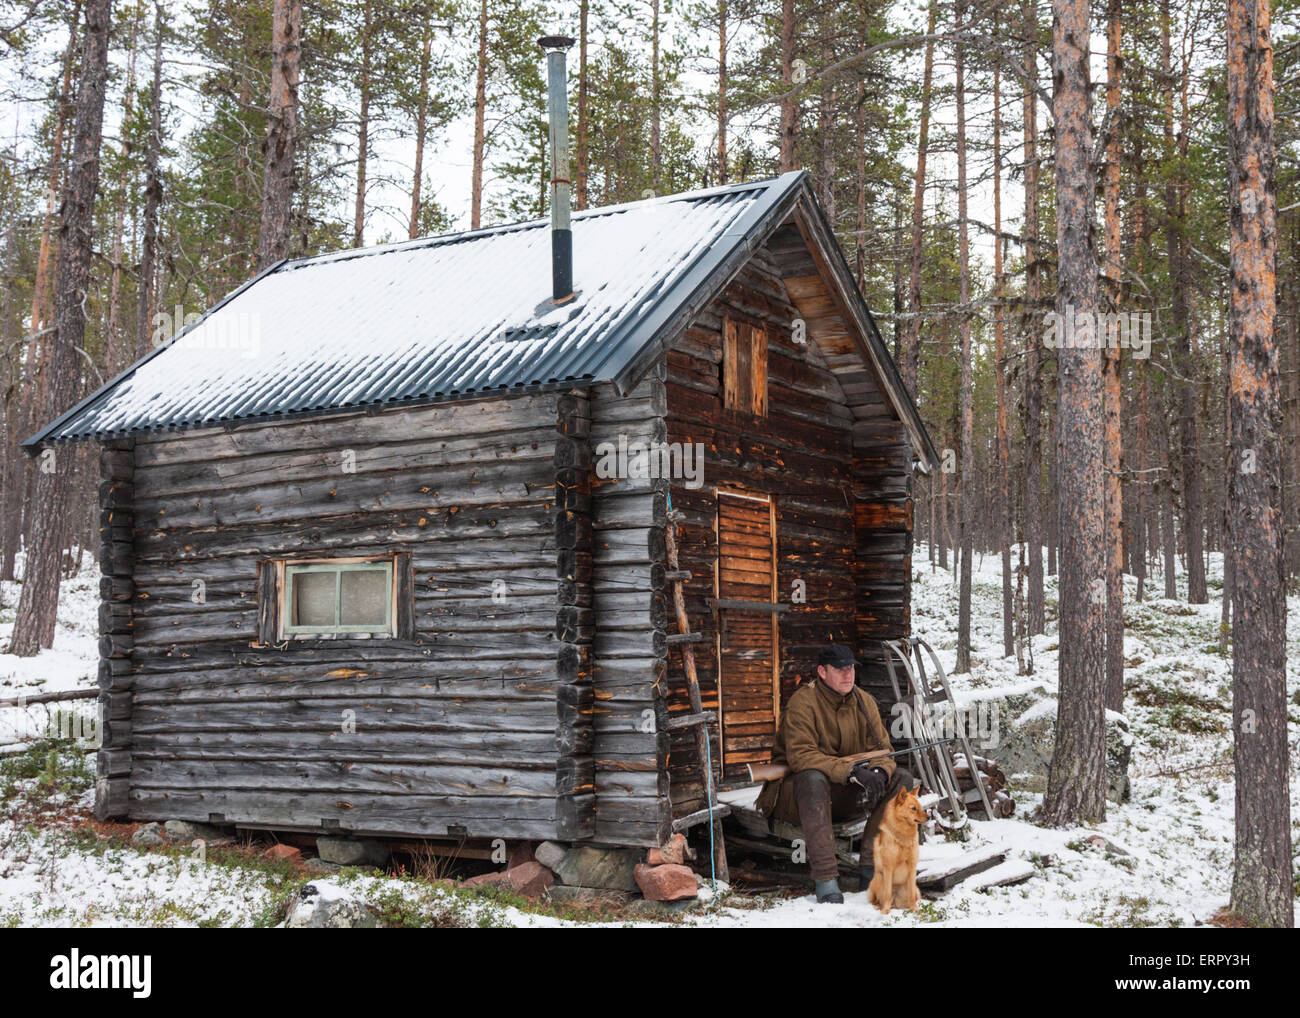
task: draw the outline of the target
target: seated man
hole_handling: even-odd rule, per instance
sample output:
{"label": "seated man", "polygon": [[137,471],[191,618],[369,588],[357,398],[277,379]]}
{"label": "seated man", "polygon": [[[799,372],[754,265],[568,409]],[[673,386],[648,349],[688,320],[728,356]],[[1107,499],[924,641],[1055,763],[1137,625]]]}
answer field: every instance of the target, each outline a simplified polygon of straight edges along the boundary
{"label": "seated man", "polygon": [[874,750],[893,750],[874,698],[855,685],[855,660],[848,646],[828,645],[820,654],[816,680],[804,684],[791,696],[782,714],[772,762],[787,764],[791,774],[765,783],[755,807],[766,816],[797,824],[802,828],[818,902],[842,903],[831,824],[870,815],[862,838],[860,874],[862,891],[866,889],[873,873],[872,845],[888,801],[904,785],[910,789],[915,783],[911,774],[888,757],[863,761],[862,755]]}

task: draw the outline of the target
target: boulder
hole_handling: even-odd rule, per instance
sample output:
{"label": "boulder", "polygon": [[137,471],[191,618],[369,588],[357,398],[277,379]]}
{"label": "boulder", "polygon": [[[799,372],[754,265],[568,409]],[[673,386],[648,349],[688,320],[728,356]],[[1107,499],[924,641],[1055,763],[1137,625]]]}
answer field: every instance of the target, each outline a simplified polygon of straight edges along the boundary
{"label": "boulder", "polygon": [[567,852],[564,847],[549,841],[544,841],[534,849],[534,859],[554,872],[559,868]]}
{"label": "boulder", "polygon": [[[1001,719],[996,745],[973,745],[974,751],[995,761],[1014,786],[1033,792],[1046,791],[1054,749],[1057,700],[1047,696],[1032,698],[1022,693],[990,702]],[[1127,721],[1123,715],[1107,710],[1105,731],[1107,786],[1107,797],[1116,802],[1126,802],[1130,795],[1128,771],[1133,741]]]}
{"label": "boulder", "polygon": [[142,824],[133,834],[131,840],[133,844],[148,847],[159,846],[168,844],[162,825],[156,822]]}
{"label": "boulder", "polygon": [[696,898],[699,890],[694,872],[688,866],[673,864],[654,866],[642,863],[635,866],[634,877],[645,899],[655,901],[673,901]]}
{"label": "boulder", "polygon": [[535,861],[528,861],[504,870],[491,872],[472,877],[462,882],[465,887],[500,886],[530,899],[538,898],[554,884],[554,877],[550,870]]}
{"label": "boulder", "polygon": [[284,924],[284,928],[376,928],[380,925],[376,917],[364,903],[352,897],[340,888],[325,881],[307,883],[300,890],[298,903]]}
{"label": "boulder", "polygon": [[686,840],[684,835],[680,833],[674,833],[666,845],[648,850],[647,857],[648,864],[654,866],[669,864],[681,865],[685,863],[686,857]]}
{"label": "boulder", "polygon": [[533,844],[529,841],[518,841],[511,844],[508,854],[506,866],[508,870],[536,859]]}
{"label": "boulder", "polygon": [[230,835],[216,827],[206,824],[177,820],[170,820],[165,823],[164,830],[166,837],[173,841],[190,843],[197,839],[201,839],[211,845],[222,845],[233,844],[234,840]]}
{"label": "boulder", "polygon": [[566,885],[609,889],[635,892],[639,890],[634,874],[635,869],[641,862],[640,853],[634,850],[597,848],[589,846],[580,846],[567,851],[561,861],[553,869],[558,880]]}
{"label": "boulder", "polygon": [[331,836],[319,836],[316,841],[317,854],[323,861],[343,866],[383,866],[389,861],[389,851],[387,845],[382,842],[372,839]]}
{"label": "boulder", "polygon": [[302,858],[301,850],[295,846],[284,844],[276,844],[267,849],[263,854],[265,858],[273,860],[286,860],[292,862],[301,862]]}

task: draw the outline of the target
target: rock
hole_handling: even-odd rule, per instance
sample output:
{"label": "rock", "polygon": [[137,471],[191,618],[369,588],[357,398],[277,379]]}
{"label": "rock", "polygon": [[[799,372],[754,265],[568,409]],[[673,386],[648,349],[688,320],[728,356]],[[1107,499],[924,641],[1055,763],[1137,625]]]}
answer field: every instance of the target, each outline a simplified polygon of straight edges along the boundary
{"label": "rock", "polygon": [[528,862],[533,862],[535,858],[533,844],[529,841],[520,841],[512,844],[507,857],[506,869],[511,869]]}
{"label": "rock", "polygon": [[535,861],[531,860],[510,868],[506,872],[507,883],[517,893],[526,898],[537,899],[555,883],[554,877],[550,870]]}
{"label": "rock", "polygon": [[539,899],[544,892],[554,884],[554,877],[550,870],[535,861],[529,861],[505,870],[482,874],[465,880],[462,887],[501,886],[529,899]]}
{"label": "rock", "polygon": [[498,870],[477,875],[466,879],[462,882],[462,886],[469,888],[476,888],[486,886],[495,886],[505,884],[507,880],[505,870]]}
{"label": "rock", "polygon": [[230,835],[218,828],[210,825],[177,820],[170,820],[165,823],[164,828],[165,834],[168,839],[179,842],[190,843],[197,839],[201,839],[211,845],[222,845],[231,844],[235,841]]}
{"label": "rock", "polygon": [[316,841],[316,846],[319,857],[324,861],[342,866],[384,866],[389,860],[389,851],[386,844],[372,839],[368,839],[332,836],[319,836]]}
{"label": "rock", "polygon": [[1084,842],[1108,854],[1123,856],[1129,856],[1131,853],[1115,844],[1100,834],[1091,834],[1083,839]]}
{"label": "rock", "polygon": [[683,865],[669,864],[654,866],[642,863],[635,867],[634,878],[646,900],[663,901],[674,901],[697,897],[698,889],[694,873],[690,868]]}
{"label": "rock", "polygon": [[316,857],[312,857],[304,860],[304,868],[311,872],[323,874],[334,874],[343,868],[338,864],[325,861]]}
{"label": "rock", "polygon": [[[1042,792],[1046,790],[1054,748],[1057,705],[1056,699],[1040,695],[1036,700],[1028,693],[1019,693],[988,701],[988,710],[997,720],[997,740],[984,745],[972,738],[973,751],[995,761],[1014,785],[1029,791]],[[1133,739],[1124,716],[1108,710],[1106,714],[1106,762],[1108,798],[1116,802],[1126,802],[1130,795],[1128,769]]]}
{"label": "rock", "polygon": [[556,876],[562,883],[572,886],[592,887],[637,892],[639,888],[633,872],[640,863],[640,853],[634,850],[596,848],[589,846],[580,846],[567,851],[557,866],[553,868]]}
{"label": "rock", "polygon": [[565,848],[552,842],[546,841],[538,845],[534,850],[534,859],[554,872],[557,871],[567,852]]}
{"label": "rock", "polygon": [[300,890],[300,901],[286,921],[285,928],[377,928],[380,922],[365,904],[351,897],[340,888],[325,881],[308,883]]}
{"label": "rock", "polygon": [[301,850],[295,846],[284,844],[276,844],[267,849],[263,854],[265,858],[276,860],[285,860],[293,862],[300,862],[302,859]]}
{"label": "rock", "polygon": [[141,826],[133,833],[131,840],[133,844],[150,847],[164,845],[168,843],[161,825],[155,821]]}
{"label": "rock", "polygon": [[668,864],[683,865],[686,858],[686,840],[684,835],[680,833],[674,833],[666,845],[648,850],[647,857],[648,864],[654,866]]}

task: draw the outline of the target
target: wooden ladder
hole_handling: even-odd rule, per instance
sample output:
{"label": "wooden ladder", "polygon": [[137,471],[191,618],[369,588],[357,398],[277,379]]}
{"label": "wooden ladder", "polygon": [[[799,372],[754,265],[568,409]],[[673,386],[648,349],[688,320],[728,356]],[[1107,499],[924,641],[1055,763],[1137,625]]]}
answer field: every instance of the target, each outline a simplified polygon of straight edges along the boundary
{"label": "wooden ladder", "polygon": [[681,646],[691,713],[668,720],[668,730],[692,729],[705,790],[706,808],[674,821],[674,831],[681,830],[711,816],[712,830],[713,869],[717,880],[729,881],[722,821],[730,809],[717,801],[707,726],[718,719],[714,711],[704,711],[695,660],[693,645],[704,640],[704,634],[691,632],[682,584],[691,578],[691,573],[680,568],[676,536],[677,527],[683,518],[681,511],[671,510],[671,501],[665,530],[668,570],[664,577],[671,585],[678,632],[667,637],[668,644]]}

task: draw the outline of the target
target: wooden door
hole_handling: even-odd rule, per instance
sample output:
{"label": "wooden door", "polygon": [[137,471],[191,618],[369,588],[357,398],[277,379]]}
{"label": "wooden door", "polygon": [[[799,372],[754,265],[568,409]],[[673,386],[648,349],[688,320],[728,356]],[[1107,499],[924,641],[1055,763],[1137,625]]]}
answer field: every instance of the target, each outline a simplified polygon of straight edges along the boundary
{"label": "wooden door", "polygon": [[719,683],[724,778],[743,777],[746,764],[771,760],[779,716],[778,637],[776,591],[775,507],[770,497],[719,491],[717,499],[718,552],[715,607],[717,612]]}

